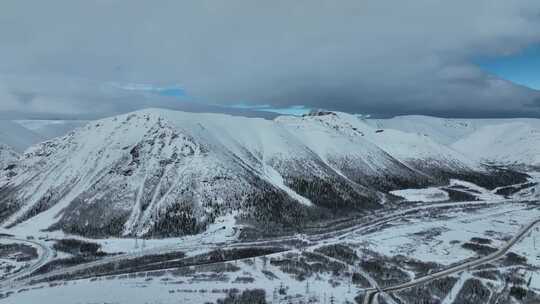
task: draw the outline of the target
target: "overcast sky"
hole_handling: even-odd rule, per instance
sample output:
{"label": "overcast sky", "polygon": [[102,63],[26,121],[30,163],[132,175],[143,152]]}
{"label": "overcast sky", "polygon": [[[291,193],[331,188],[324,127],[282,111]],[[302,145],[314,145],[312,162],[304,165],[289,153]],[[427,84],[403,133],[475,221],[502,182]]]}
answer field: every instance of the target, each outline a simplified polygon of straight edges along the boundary
{"label": "overcast sky", "polygon": [[426,114],[451,117],[487,117],[540,116],[540,93],[526,86],[516,84],[476,63],[487,58],[509,58],[540,42],[540,0],[440,0],[388,1],[384,0],[206,1],[112,1],[54,1],[5,0],[0,3],[0,116],[89,117],[109,115],[145,107],[164,107],[189,110],[274,109],[281,111],[315,108],[374,114]]}

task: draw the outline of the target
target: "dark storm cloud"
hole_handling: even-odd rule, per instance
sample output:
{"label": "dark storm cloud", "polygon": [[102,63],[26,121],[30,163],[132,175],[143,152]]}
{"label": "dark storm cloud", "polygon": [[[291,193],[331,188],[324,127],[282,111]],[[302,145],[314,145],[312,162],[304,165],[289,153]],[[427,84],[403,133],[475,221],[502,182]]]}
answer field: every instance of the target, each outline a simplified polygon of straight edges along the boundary
{"label": "dark storm cloud", "polygon": [[533,99],[530,104],[527,104],[527,106],[535,108],[540,108],[540,97]]}
{"label": "dark storm cloud", "polygon": [[[353,112],[389,114],[429,114],[449,116],[540,116],[540,107],[530,107],[540,96],[538,92],[486,74],[470,62],[479,56],[510,54],[540,40],[540,2],[533,0],[390,1],[386,0],[234,1],[59,1],[19,1],[3,1],[0,9],[0,111],[18,113],[45,113],[52,115],[107,115],[149,106],[188,109],[221,109],[238,104],[267,105],[277,108],[301,105]],[[156,87],[181,87],[187,96],[162,96],[139,90],[134,91],[111,88],[110,83]]]}

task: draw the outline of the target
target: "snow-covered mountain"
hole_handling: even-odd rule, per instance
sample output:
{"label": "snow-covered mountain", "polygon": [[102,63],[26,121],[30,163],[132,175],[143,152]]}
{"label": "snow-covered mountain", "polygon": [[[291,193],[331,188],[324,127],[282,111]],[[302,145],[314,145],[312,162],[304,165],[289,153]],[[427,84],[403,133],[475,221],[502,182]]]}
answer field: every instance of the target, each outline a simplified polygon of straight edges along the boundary
{"label": "snow-covered mountain", "polygon": [[452,147],[482,161],[503,165],[532,166],[540,168],[540,128],[532,124],[519,121],[500,124],[490,125],[482,127],[475,132],[452,144]]}
{"label": "snow-covered mountain", "polygon": [[434,117],[417,115],[407,115],[405,116],[398,116],[387,119],[364,119],[365,122],[377,128],[386,128],[398,130],[409,133],[413,133],[423,135],[443,144],[448,145],[472,133],[478,128],[478,124],[486,123],[486,120],[451,119]]}
{"label": "snow-covered mountain", "polygon": [[42,141],[65,135],[69,132],[88,123],[88,121],[84,120],[15,120],[11,122],[13,122],[40,136],[43,140]]}
{"label": "snow-covered mountain", "polygon": [[73,120],[0,120],[0,144],[7,145],[19,153],[21,153],[29,147],[33,145],[55,137],[62,136],[70,131],[87,123],[87,121]]}
{"label": "snow-covered mountain", "polygon": [[453,177],[483,181],[489,185],[500,184],[515,175],[493,174],[458,152],[423,135],[396,130],[375,128],[353,115],[341,113],[317,113],[302,117],[279,117],[274,120],[238,117],[220,114],[197,114],[155,109],[149,109],[92,122],[65,135],[32,147],[25,152],[16,166],[2,172],[4,182],[0,183],[0,218],[3,226],[25,229],[61,229],[66,232],[90,236],[129,235],[167,236],[197,233],[220,216],[235,215],[238,222],[269,232],[298,228],[314,221],[327,220],[382,207],[390,196],[386,192],[394,189],[442,183]]}
{"label": "snow-covered mountain", "polygon": [[436,141],[444,144],[477,161],[505,165],[532,166],[540,167],[540,119],[528,119],[524,118],[510,119],[451,119],[422,116],[400,116],[389,119],[367,119],[365,123],[381,128],[389,128],[424,135]]}
{"label": "snow-covered mountain", "polygon": [[[334,114],[310,117],[306,120],[318,121],[334,129],[342,130],[345,134],[353,130],[353,134],[362,136],[368,141],[376,145],[398,160],[412,168],[421,169],[433,169],[453,171],[474,170],[480,170],[477,163],[473,161],[464,155],[438,142],[430,137],[423,134],[413,133],[391,128],[375,128],[364,120],[358,118],[357,116],[344,113],[334,113]],[[284,120],[293,120],[296,118],[288,117],[283,117]]]}

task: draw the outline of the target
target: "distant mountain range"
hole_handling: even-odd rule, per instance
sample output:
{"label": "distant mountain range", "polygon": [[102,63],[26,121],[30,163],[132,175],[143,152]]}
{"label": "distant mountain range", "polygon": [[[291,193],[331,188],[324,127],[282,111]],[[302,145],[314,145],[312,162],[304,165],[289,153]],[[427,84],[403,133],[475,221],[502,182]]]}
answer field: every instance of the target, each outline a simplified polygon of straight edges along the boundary
{"label": "distant mountain range", "polygon": [[[540,166],[539,120],[458,120],[416,116],[408,116],[382,120],[371,120],[344,113],[319,111],[302,117],[281,116],[272,120],[216,114],[189,113],[158,109],[148,109],[91,122],[3,121],[15,131],[0,133],[0,148],[0,221],[2,226],[17,229],[42,229],[57,230],[91,237],[134,236],[162,237],[198,233],[219,217],[235,216],[237,224],[262,234],[273,234],[291,230],[300,231],[306,226],[364,213],[393,204],[395,197],[387,192],[396,189],[444,184],[451,178],[468,180],[489,188],[525,181],[526,175],[502,168],[498,165]],[[38,138],[48,140],[34,145]]]}
{"label": "distant mountain range", "polygon": [[72,130],[85,124],[88,121],[74,120],[0,120],[0,144],[8,145],[14,150],[21,153],[30,146],[55,137],[61,136]]}
{"label": "distant mountain range", "polygon": [[401,116],[389,119],[382,119],[366,120],[369,124],[382,128],[390,128],[418,134],[423,134],[464,154],[476,161],[502,165],[533,167],[540,168],[540,119],[521,118],[501,119],[448,119],[424,116]]}

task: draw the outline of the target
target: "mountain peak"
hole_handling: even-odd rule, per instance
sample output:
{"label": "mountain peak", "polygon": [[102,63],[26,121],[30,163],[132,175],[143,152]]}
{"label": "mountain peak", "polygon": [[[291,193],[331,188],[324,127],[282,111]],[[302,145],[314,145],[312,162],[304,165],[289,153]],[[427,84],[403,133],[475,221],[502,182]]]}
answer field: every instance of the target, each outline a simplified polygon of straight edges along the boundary
{"label": "mountain peak", "polygon": [[0,219],[4,226],[25,229],[60,229],[65,232],[93,236],[155,235],[170,236],[198,233],[217,218],[234,214],[243,222],[256,229],[291,229],[300,221],[306,225],[315,220],[329,220],[382,207],[381,203],[387,200],[387,191],[405,186],[422,186],[441,183],[453,176],[488,176],[464,156],[419,134],[387,129],[382,132],[352,114],[320,111],[305,117],[280,116],[273,121],[220,114],[190,113],[151,108],[91,122],[63,136],[30,148],[10,173],[8,182],[1,187],[7,194],[0,202],[13,202]]}

